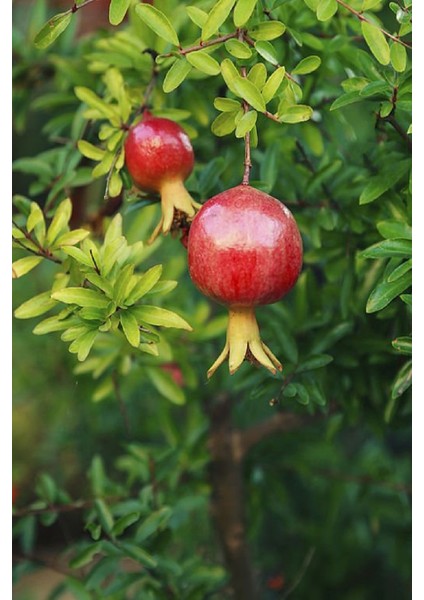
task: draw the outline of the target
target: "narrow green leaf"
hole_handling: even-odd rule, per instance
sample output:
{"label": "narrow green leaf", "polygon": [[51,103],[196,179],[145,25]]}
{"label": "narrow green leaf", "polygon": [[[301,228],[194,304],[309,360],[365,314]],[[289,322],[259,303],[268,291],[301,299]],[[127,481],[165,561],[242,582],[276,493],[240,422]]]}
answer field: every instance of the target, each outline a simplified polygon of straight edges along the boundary
{"label": "narrow green leaf", "polygon": [[337,12],[338,8],[338,4],[336,0],[321,0],[317,7],[316,12],[318,20],[322,21],[326,21],[333,17],[336,12]]}
{"label": "narrow green leaf", "polygon": [[128,307],[136,302],[151,290],[156,285],[160,278],[162,273],[163,268],[162,265],[155,265],[149,269],[146,273],[139,278],[138,283],[134,287],[129,294],[125,299],[125,303]]}
{"label": "narrow green leaf", "polygon": [[252,51],[246,43],[236,39],[231,39],[225,42],[225,47],[228,53],[236,58],[241,59],[249,59],[252,55]]}
{"label": "narrow green leaf", "polygon": [[363,190],[359,198],[359,204],[363,205],[374,201],[391,188],[407,173],[410,168],[410,162],[406,160],[399,163],[389,171],[383,173],[371,178]]}
{"label": "narrow green leaf", "polygon": [[303,75],[308,74],[318,69],[321,63],[321,59],[319,56],[311,55],[301,60],[291,72],[292,74]]}
{"label": "narrow green leaf", "polygon": [[43,257],[33,256],[29,256],[17,260],[12,263],[12,278],[17,278],[21,277],[29,272],[37,266],[43,259]]}
{"label": "narrow green leaf", "polygon": [[330,106],[330,111],[338,109],[360,101],[364,100],[364,98],[360,96],[359,90],[355,90],[346,93],[341,96],[334,101]]}
{"label": "narrow green leaf", "polygon": [[105,117],[111,119],[118,117],[118,119],[120,118],[119,111],[118,113],[117,108],[109,104],[104,101],[94,92],[90,89],[82,86],[76,86],[74,89],[75,94],[80,101],[85,103],[90,107],[95,109]]}
{"label": "narrow green leaf", "polygon": [[400,43],[393,42],[390,48],[390,60],[393,67],[396,71],[400,73],[406,70],[407,62],[407,52],[405,47]]}
{"label": "narrow green leaf", "polygon": [[51,296],[52,299],[68,304],[75,304],[82,307],[91,307],[106,308],[111,301],[101,293],[91,289],[80,287],[68,287],[54,292]]}
{"label": "narrow green leaf", "polygon": [[159,368],[148,367],[143,370],[158,391],[158,392],[173,403],[179,405],[185,404],[186,398],[183,390],[175,382],[170,375],[159,367]]}
{"label": "narrow green leaf", "polygon": [[283,81],[285,76],[285,67],[278,67],[271,75],[265,84],[261,92],[264,99],[266,103],[270,102],[278,92],[279,88]]}
{"label": "narrow green leaf", "polygon": [[409,259],[404,262],[393,270],[390,274],[387,279],[388,283],[394,281],[412,269],[412,259]]}
{"label": "narrow green leaf", "polygon": [[362,252],[361,255],[366,258],[376,258],[399,257],[403,258],[412,256],[412,244],[410,240],[398,239],[387,239],[373,245]]}
{"label": "narrow green leaf", "polygon": [[86,266],[93,268],[94,264],[92,258],[80,249],[72,246],[63,246],[61,249],[68,255],[78,262]]}
{"label": "narrow green leaf", "polygon": [[87,229],[82,229],[77,229],[66,232],[58,237],[55,241],[53,247],[55,248],[59,248],[63,246],[73,246],[77,244],[83,240],[91,234]]}
{"label": "narrow green leaf", "polygon": [[379,28],[375,25],[363,20],[361,23],[361,27],[362,33],[367,44],[372,53],[381,65],[388,65],[390,61],[390,48],[385,36]]}
{"label": "narrow green leaf", "polygon": [[94,506],[96,510],[100,523],[105,532],[110,534],[114,525],[114,519],[112,514],[109,508],[106,504],[101,498],[97,498],[94,502]]}
{"label": "narrow green leaf", "polygon": [[217,32],[230,13],[234,5],[236,0],[219,0],[213,4],[212,8],[208,14],[208,17],[203,26],[201,39],[204,41],[208,39]]}
{"label": "narrow green leaf", "polygon": [[32,333],[36,335],[44,335],[48,333],[56,332],[65,330],[72,326],[76,325],[80,320],[72,317],[64,318],[59,315],[54,315],[56,316],[49,317],[38,323],[33,329]]}
{"label": "narrow green leaf", "polygon": [[373,313],[383,309],[384,308],[411,285],[411,273],[406,273],[405,275],[392,282],[384,282],[380,284],[373,290],[368,299],[366,307],[366,313]]}
{"label": "narrow green leaf", "polygon": [[163,506],[163,507],[149,514],[147,518],[143,521],[137,530],[135,534],[135,540],[137,541],[138,545],[153,534],[163,529],[166,525],[171,517],[173,512],[171,508],[167,506]]}
{"label": "narrow green leaf", "polygon": [[[78,149],[82,155],[92,160],[99,161],[103,158],[105,154],[105,150],[97,147],[93,144],[85,140],[80,139],[82,140],[78,140],[77,145]],[[112,131],[115,131],[114,127]]]}
{"label": "narrow green leaf", "polygon": [[392,343],[393,348],[401,354],[410,355],[412,354],[412,337],[410,336],[402,336],[393,340]]}
{"label": "narrow green leaf", "polygon": [[137,319],[152,325],[182,329],[192,331],[192,327],[181,317],[175,313],[157,306],[144,305],[140,306],[134,307],[133,312]]}
{"label": "narrow green leaf", "polygon": [[72,213],[72,204],[71,199],[67,198],[60,203],[55,212],[52,220],[48,228],[46,236],[46,241],[48,246],[52,245],[61,234],[68,228],[68,224]]}
{"label": "narrow green leaf", "polygon": [[178,36],[173,26],[166,15],[154,6],[149,4],[138,3],[135,8],[135,12],[140,19],[161,38],[170,43],[176,46],[180,45]]}
{"label": "narrow green leaf", "polygon": [[280,121],[292,124],[306,121],[310,119],[314,110],[310,106],[304,105],[296,105],[288,106],[282,113],[278,115]]}
{"label": "narrow green leaf", "polygon": [[306,360],[301,363],[295,372],[299,373],[312,370],[321,368],[327,365],[333,361],[333,356],[326,354],[322,354],[313,356]]}
{"label": "narrow green leaf", "polygon": [[154,568],[158,565],[156,559],[143,549],[140,546],[127,542],[120,541],[120,547],[127,555],[148,568]]}
{"label": "narrow green leaf", "polygon": [[374,96],[375,95],[380,96],[382,95],[387,97],[392,90],[391,86],[387,82],[383,81],[375,81],[367,84],[361,88],[360,93],[361,96],[366,97]]}
{"label": "narrow green leaf", "polygon": [[242,98],[253,108],[263,113],[266,109],[266,105],[261,93],[257,87],[249,79],[239,76],[234,80],[233,84],[235,92],[238,96]]}
{"label": "narrow green leaf", "polygon": [[31,206],[30,213],[27,220],[26,227],[29,234],[34,230],[35,236],[38,242],[43,245],[45,240],[45,236],[46,228],[45,220],[43,212],[40,207],[36,202],[31,202]]}
{"label": "narrow green leaf", "polygon": [[34,317],[39,316],[43,314],[48,311],[55,306],[56,306],[57,302],[51,298],[50,290],[37,295],[20,305],[14,312],[15,318],[25,319]]}
{"label": "narrow green leaf", "polygon": [[239,28],[245,25],[251,16],[258,1],[259,0],[238,0],[234,10],[233,18],[234,24],[237,28]]}
{"label": "narrow green leaf", "polygon": [[255,44],[255,48],[259,55],[267,61],[273,65],[278,65],[278,60],[275,48],[270,42],[266,41],[257,41]]}
{"label": "narrow green leaf", "polygon": [[250,36],[255,40],[259,41],[263,41],[272,40],[277,38],[284,34],[286,28],[285,24],[276,20],[263,22],[252,28],[248,30]]}
{"label": "narrow green leaf", "polygon": [[98,542],[93,544],[92,544],[77,554],[70,560],[69,565],[73,569],[77,569],[82,567],[92,562],[95,555],[101,553],[102,549],[102,542]]}
{"label": "narrow green leaf", "polygon": [[245,113],[238,122],[235,133],[236,137],[240,138],[244,137],[247,133],[251,131],[255,125],[257,120],[257,111],[251,110]]}
{"label": "narrow green leaf", "polygon": [[120,311],[120,320],[122,327],[124,333],[128,341],[133,347],[138,348],[140,341],[140,329],[137,320],[133,314],[129,311]]}
{"label": "narrow green leaf", "polygon": [[115,536],[119,536],[129,527],[135,523],[140,519],[140,512],[131,512],[131,513],[124,515],[117,520],[114,525],[112,529],[111,534]]}
{"label": "narrow green leaf", "polygon": [[111,0],[109,7],[109,20],[112,25],[119,25],[123,20],[126,14],[130,4],[132,0]]}
{"label": "narrow green leaf", "polygon": [[166,75],[163,84],[163,90],[165,93],[169,93],[176,89],[185,79],[188,75],[192,69],[192,66],[183,58],[176,60],[171,66]]}
{"label": "narrow green leaf", "polygon": [[408,360],[403,366],[398,373],[393,384],[392,389],[392,398],[398,398],[411,386],[412,382],[412,360]]}
{"label": "narrow green leaf", "polygon": [[216,75],[220,73],[220,66],[218,62],[211,56],[205,51],[201,50],[202,51],[189,52],[186,56],[187,61],[194,67],[200,71],[206,74],[211,75]]}
{"label": "narrow green leaf", "polygon": [[45,49],[55,41],[66,29],[70,23],[72,18],[72,11],[66,11],[66,12],[55,15],[47,22],[37,34],[34,39],[34,45],[40,49]]}
{"label": "narrow green leaf", "polygon": [[77,358],[81,363],[85,360],[90,352],[96,338],[99,333],[97,329],[91,329],[84,333],[71,343],[69,347],[69,352],[77,354]]}
{"label": "narrow green leaf", "polygon": [[127,295],[127,291],[133,277],[134,269],[134,264],[126,264],[120,271],[116,279],[113,289],[113,298],[117,306],[122,306]]}

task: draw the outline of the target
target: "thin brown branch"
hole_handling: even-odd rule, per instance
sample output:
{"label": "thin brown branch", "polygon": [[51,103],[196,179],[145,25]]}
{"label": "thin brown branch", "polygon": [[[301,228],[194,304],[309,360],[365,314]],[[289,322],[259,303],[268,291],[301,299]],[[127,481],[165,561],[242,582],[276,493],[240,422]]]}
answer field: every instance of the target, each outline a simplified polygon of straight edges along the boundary
{"label": "thin brown branch", "polygon": [[62,264],[62,261],[58,258],[54,256],[51,252],[43,248],[25,229],[21,227],[12,220],[12,224],[24,234],[26,239],[32,243],[37,247],[37,251],[29,248],[23,244],[21,240],[12,236],[13,242],[19,244],[22,248],[35,255],[40,257],[45,258],[57,264]]}
{"label": "thin brown branch", "polygon": [[[250,172],[252,165],[251,159],[250,140],[250,130],[244,136],[245,147],[244,158],[244,170],[242,182],[242,185],[249,185],[250,176]],[[250,109],[249,104],[243,99],[243,110],[245,115]],[[247,77],[247,69],[243,65],[240,69],[241,76],[245,78]],[[241,31],[239,37],[243,36]]]}
{"label": "thin brown branch", "polygon": [[[372,22],[363,15],[362,12],[358,11],[351,6],[347,4],[344,0],[336,0],[337,3],[342,6],[357,18],[362,21],[375,25],[376,24]],[[380,31],[387,37],[396,43],[398,43],[412,50],[412,46],[398,37],[388,32],[384,29],[377,26]]]}
{"label": "thin brown branch", "polygon": [[180,48],[174,51],[159,55],[163,58],[174,56],[176,52],[182,56],[184,56],[189,53],[201,50],[208,47],[223,43],[228,40],[238,37],[239,33],[240,32],[236,31],[229,34],[226,34],[205,42],[201,42],[195,45],[185,48]]}
{"label": "thin brown branch", "polygon": [[412,143],[411,139],[407,133],[398,122],[393,114],[391,114],[384,118],[381,118],[382,121],[387,122],[393,127],[406,143],[410,151],[412,151]]}

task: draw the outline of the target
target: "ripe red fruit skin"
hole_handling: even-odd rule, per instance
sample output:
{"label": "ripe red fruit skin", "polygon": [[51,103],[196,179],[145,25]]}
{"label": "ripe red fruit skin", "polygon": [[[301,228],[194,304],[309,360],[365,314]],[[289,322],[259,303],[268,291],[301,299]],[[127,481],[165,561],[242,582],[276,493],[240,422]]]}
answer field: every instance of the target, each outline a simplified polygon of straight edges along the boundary
{"label": "ripe red fruit skin", "polygon": [[166,234],[173,229],[179,229],[181,225],[193,218],[200,205],[194,201],[184,186],[184,182],[191,173],[194,166],[194,153],[189,137],[177,123],[167,118],[156,117],[146,110],[141,120],[134,125],[130,127],[125,142],[125,164],[134,183],[142,190],[148,192],[156,192],[160,194],[162,213],[161,219],[147,243],[152,243],[161,231]]}
{"label": "ripe red fruit skin", "polygon": [[302,240],[295,219],[286,206],[271,196],[248,185],[239,185],[215,196],[206,202],[197,214],[191,224],[188,241],[188,263],[190,276],[201,292],[217,302],[229,306],[230,317],[226,346],[218,362],[209,371],[210,377],[226,356],[230,354],[230,372],[234,372],[240,365],[244,357],[253,353],[257,361],[273,372],[282,366],[269,349],[261,342],[254,314],[254,306],[273,303],[279,300],[294,287],[302,267]]}
{"label": "ripe red fruit skin", "polygon": [[130,128],[125,144],[125,159],[128,170],[135,184],[145,191],[151,191],[160,192],[163,182],[175,179],[185,180],[193,170],[194,162],[194,153],[189,137],[179,125],[170,119],[155,117],[146,111],[141,121]]}

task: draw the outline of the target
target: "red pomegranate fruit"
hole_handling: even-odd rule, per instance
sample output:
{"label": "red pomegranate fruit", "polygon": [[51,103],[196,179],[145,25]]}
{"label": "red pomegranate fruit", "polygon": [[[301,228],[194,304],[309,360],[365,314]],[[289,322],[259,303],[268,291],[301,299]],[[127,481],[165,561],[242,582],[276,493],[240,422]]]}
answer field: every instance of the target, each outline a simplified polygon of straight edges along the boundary
{"label": "red pomegranate fruit", "polygon": [[162,217],[147,243],[152,243],[160,233],[167,234],[172,229],[177,229],[186,220],[190,220],[195,214],[200,205],[195,202],[185,187],[184,182],[192,171],[194,164],[194,153],[189,137],[177,123],[169,119],[156,117],[146,110],[141,120],[130,128],[125,143],[125,164],[133,181],[142,191],[159,193],[161,198]]}
{"label": "red pomegranate fruit", "polygon": [[208,200],[193,219],[188,236],[188,268],[193,282],[202,293],[217,302],[228,306],[229,314],[226,344],[221,354],[208,371],[209,378],[229,355],[229,370],[232,375],[239,367],[245,358],[251,362],[262,365],[274,374],[283,367],[271,351],[261,340],[254,310],[255,306],[274,303],[288,293],[296,282],[302,268],[302,241],[295,219],[287,207],[275,198],[248,185],[242,184],[221,193]]}

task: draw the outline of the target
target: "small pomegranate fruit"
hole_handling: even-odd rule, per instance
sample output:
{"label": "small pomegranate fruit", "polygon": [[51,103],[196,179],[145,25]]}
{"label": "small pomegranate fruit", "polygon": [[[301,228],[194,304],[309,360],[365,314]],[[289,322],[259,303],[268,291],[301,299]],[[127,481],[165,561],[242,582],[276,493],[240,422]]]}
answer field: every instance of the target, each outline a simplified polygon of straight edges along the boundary
{"label": "small pomegranate fruit", "polygon": [[155,117],[146,109],[141,120],[130,128],[125,143],[125,163],[133,182],[143,191],[159,193],[161,198],[162,216],[148,243],[152,243],[161,231],[166,235],[171,230],[177,229],[188,220],[195,216],[197,209],[201,206],[194,201],[184,186],[184,182],[192,171],[194,164],[194,155],[192,146],[188,136],[178,124],[170,119]]}
{"label": "small pomegranate fruit", "polygon": [[302,241],[295,219],[286,206],[271,196],[248,185],[242,184],[221,193],[208,200],[193,219],[188,236],[188,265],[191,278],[202,293],[229,308],[229,318],[226,343],[222,353],[208,371],[209,378],[229,355],[229,370],[232,375],[239,367],[245,358],[251,362],[262,365],[274,374],[282,369],[282,365],[267,346],[261,341],[259,330],[254,311],[255,306],[273,303],[282,298],[295,284],[302,268]]}

